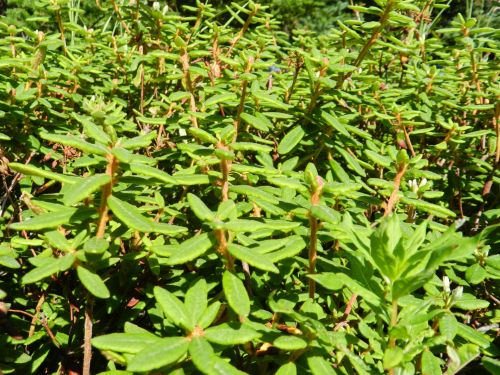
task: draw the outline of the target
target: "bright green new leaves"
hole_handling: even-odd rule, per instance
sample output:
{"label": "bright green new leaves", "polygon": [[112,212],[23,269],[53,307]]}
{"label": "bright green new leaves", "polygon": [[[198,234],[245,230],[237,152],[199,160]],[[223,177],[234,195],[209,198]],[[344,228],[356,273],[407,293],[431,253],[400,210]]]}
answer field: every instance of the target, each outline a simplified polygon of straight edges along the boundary
{"label": "bright green new leaves", "polygon": [[67,206],[71,206],[89,197],[93,193],[98,190],[103,186],[109,183],[111,179],[109,175],[101,174],[97,174],[89,177],[82,178],[81,181],[77,181],[66,189],[62,201]]}
{"label": "bright green new leaves", "polygon": [[236,275],[229,271],[225,271],[223,275],[222,282],[224,293],[229,304],[229,305],[238,315],[247,317],[250,312],[250,300],[247,293],[243,283]]}
{"label": "bright green new leaves", "polygon": [[402,235],[399,222],[397,215],[391,215],[387,219],[383,220],[377,230],[372,234],[370,243],[371,255],[375,263],[380,270],[382,274],[392,280],[394,280],[400,275],[403,258],[406,255],[402,244],[400,241]]}
{"label": "bright green new leaves", "polygon": [[127,369],[130,371],[139,372],[144,372],[153,370],[176,362],[186,354],[189,346],[189,341],[183,337],[167,337],[151,346],[145,348],[134,356],[128,363]]}
{"label": "bright green new leaves", "polygon": [[69,224],[72,216],[76,213],[76,209],[68,208],[68,209],[52,212],[42,214],[28,219],[22,222],[10,224],[9,227],[11,229],[16,230],[37,231],[51,228],[55,228],[62,225]]}
{"label": "bright green new leaves", "polygon": [[266,271],[270,272],[279,273],[278,269],[272,262],[267,255],[263,254],[259,254],[251,249],[238,245],[234,244],[230,244],[228,247],[229,252],[236,258],[246,262],[256,268]]}
{"label": "bright green new leaves", "polygon": [[77,273],[78,277],[87,290],[94,296],[99,298],[106,299],[110,297],[110,293],[108,289],[103,281],[98,274],[95,273],[82,266],[77,266]]}
{"label": "bright green new leaves", "polygon": [[205,338],[209,341],[220,345],[224,345],[229,346],[234,345],[243,344],[256,339],[262,335],[253,329],[245,325],[239,325],[235,323],[223,323],[223,324],[212,327],[205,330]]}
{"label": "bright green new leaves", "polygon": [[278,146],[278,152],[282,155],[286,154],[292,151],[300,142],[305,135],[305,132],[301,126],[297,126],[290,130],[283,138],[280,142]]}
{"label": "bright green new leaves", "polygon": [[162,223],[157,223],[144,217],[136,207],[114,196],[110,196],[107,201],[109,207],[118,218],[119,219],[130,228],[142,232],[149,233],[153,232],[171,235],[175,235],[186,231],[186,228],[174,225]]}
{"label": "bright green new leaves", "polygon": [[166,317],[173,323],[178,326],[182,327],[188,331],[192,331],[194,327],[193,323],[186,308],[182,302],[178,298],[168,291],[160,287],[154,287],[154,295],[156,299],[160,305]]}
{"label": "bright green new leaves", "polygon": [[187,198],[190,208],[201,221],[205,221],[210,222],[215,220],[215,214],[207,207],[203,201],[194,194],[188,193]]}

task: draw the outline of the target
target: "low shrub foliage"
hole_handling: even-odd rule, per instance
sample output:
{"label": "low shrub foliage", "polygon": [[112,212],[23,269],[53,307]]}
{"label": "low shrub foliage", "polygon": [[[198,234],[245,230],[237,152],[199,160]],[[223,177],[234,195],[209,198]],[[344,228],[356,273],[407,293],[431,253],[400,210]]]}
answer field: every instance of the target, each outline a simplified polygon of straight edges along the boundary
{"label": "low shrub foliage", "polygon": [[454,1],[376,0],[373,6],[351,5],[333,30],[317,35],[304,29],[285,32],[268,7],[256,3],[198,2],[196,6],[181,6],[183,15],[161,2],[131,1],[97,1],[89,24],[78,0],[39,0],[36,13],[22,25],[0,21],[0,168],[2,179],[0,234],[0,373],[157,374],[453,374],[463,371],[499,371],[498,350],[493,343],[498,331],[498,279],[500,275],[500,173],[500,113],[498,77],[498,30],[475,18],[459,15],[444,29],[437,28],[441,15]]}

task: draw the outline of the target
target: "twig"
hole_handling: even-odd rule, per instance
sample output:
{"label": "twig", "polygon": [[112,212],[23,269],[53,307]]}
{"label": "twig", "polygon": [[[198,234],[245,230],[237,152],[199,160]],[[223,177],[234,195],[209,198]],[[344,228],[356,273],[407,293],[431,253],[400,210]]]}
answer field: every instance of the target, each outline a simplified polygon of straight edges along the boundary
{"label": "twig", "polygon": [[88,298],[85,310],[84,335],[84,347],[83,368],[82,375],[90,375],[91,373],[90,371],[92,355],[92,348],[91,344],[93,323],[92,324],[93,302],[92,297],[88,297]]}
{"label": "twig", "polygon": [[335,325],[334,330],[335,331],[344,326],[347,325],[347,319],[351,311],[352,307],[355,302],[357,298],[357,294],[353,293],[350,298],[346,306],[343,316],[342,316],[340,321]]}

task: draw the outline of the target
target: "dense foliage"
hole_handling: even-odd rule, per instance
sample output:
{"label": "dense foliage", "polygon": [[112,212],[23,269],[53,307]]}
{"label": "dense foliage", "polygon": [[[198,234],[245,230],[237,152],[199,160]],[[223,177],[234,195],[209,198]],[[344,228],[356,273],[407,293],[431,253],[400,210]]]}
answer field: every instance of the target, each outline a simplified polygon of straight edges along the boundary
{"label": "dense foliage", "polygon": [[500,114],[497,53],[499,32],[484,13],[459,15],[444,28],[437,27],[451,0],[378,0],[371,6],[352,5],[338,17],[336,27],[318,34],[298,27],[309,22],[303,13],[288,31],[285,14],[275,17],[285,2],[254,3],[200,2],[188,5],[135,1],[96,1],[99,13],[77,0],[39,0],[30,17],[14,24],[14,10],[0,22],[0,167],[3,190],[0,199],[0,373],[211,374],[454,374],[461,371],[498,373],[498,284],[500,273]]}

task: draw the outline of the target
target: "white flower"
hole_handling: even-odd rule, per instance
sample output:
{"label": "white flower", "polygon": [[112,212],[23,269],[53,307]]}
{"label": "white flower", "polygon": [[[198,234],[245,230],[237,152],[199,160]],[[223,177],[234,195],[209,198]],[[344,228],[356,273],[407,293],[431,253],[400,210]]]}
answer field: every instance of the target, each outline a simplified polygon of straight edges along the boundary
{"label": "white flower", "polygon": [[450,288],[450,281],[448,277],[447,276],[443,276],[443,288],[446,293],[450,293],[451,289]]}

